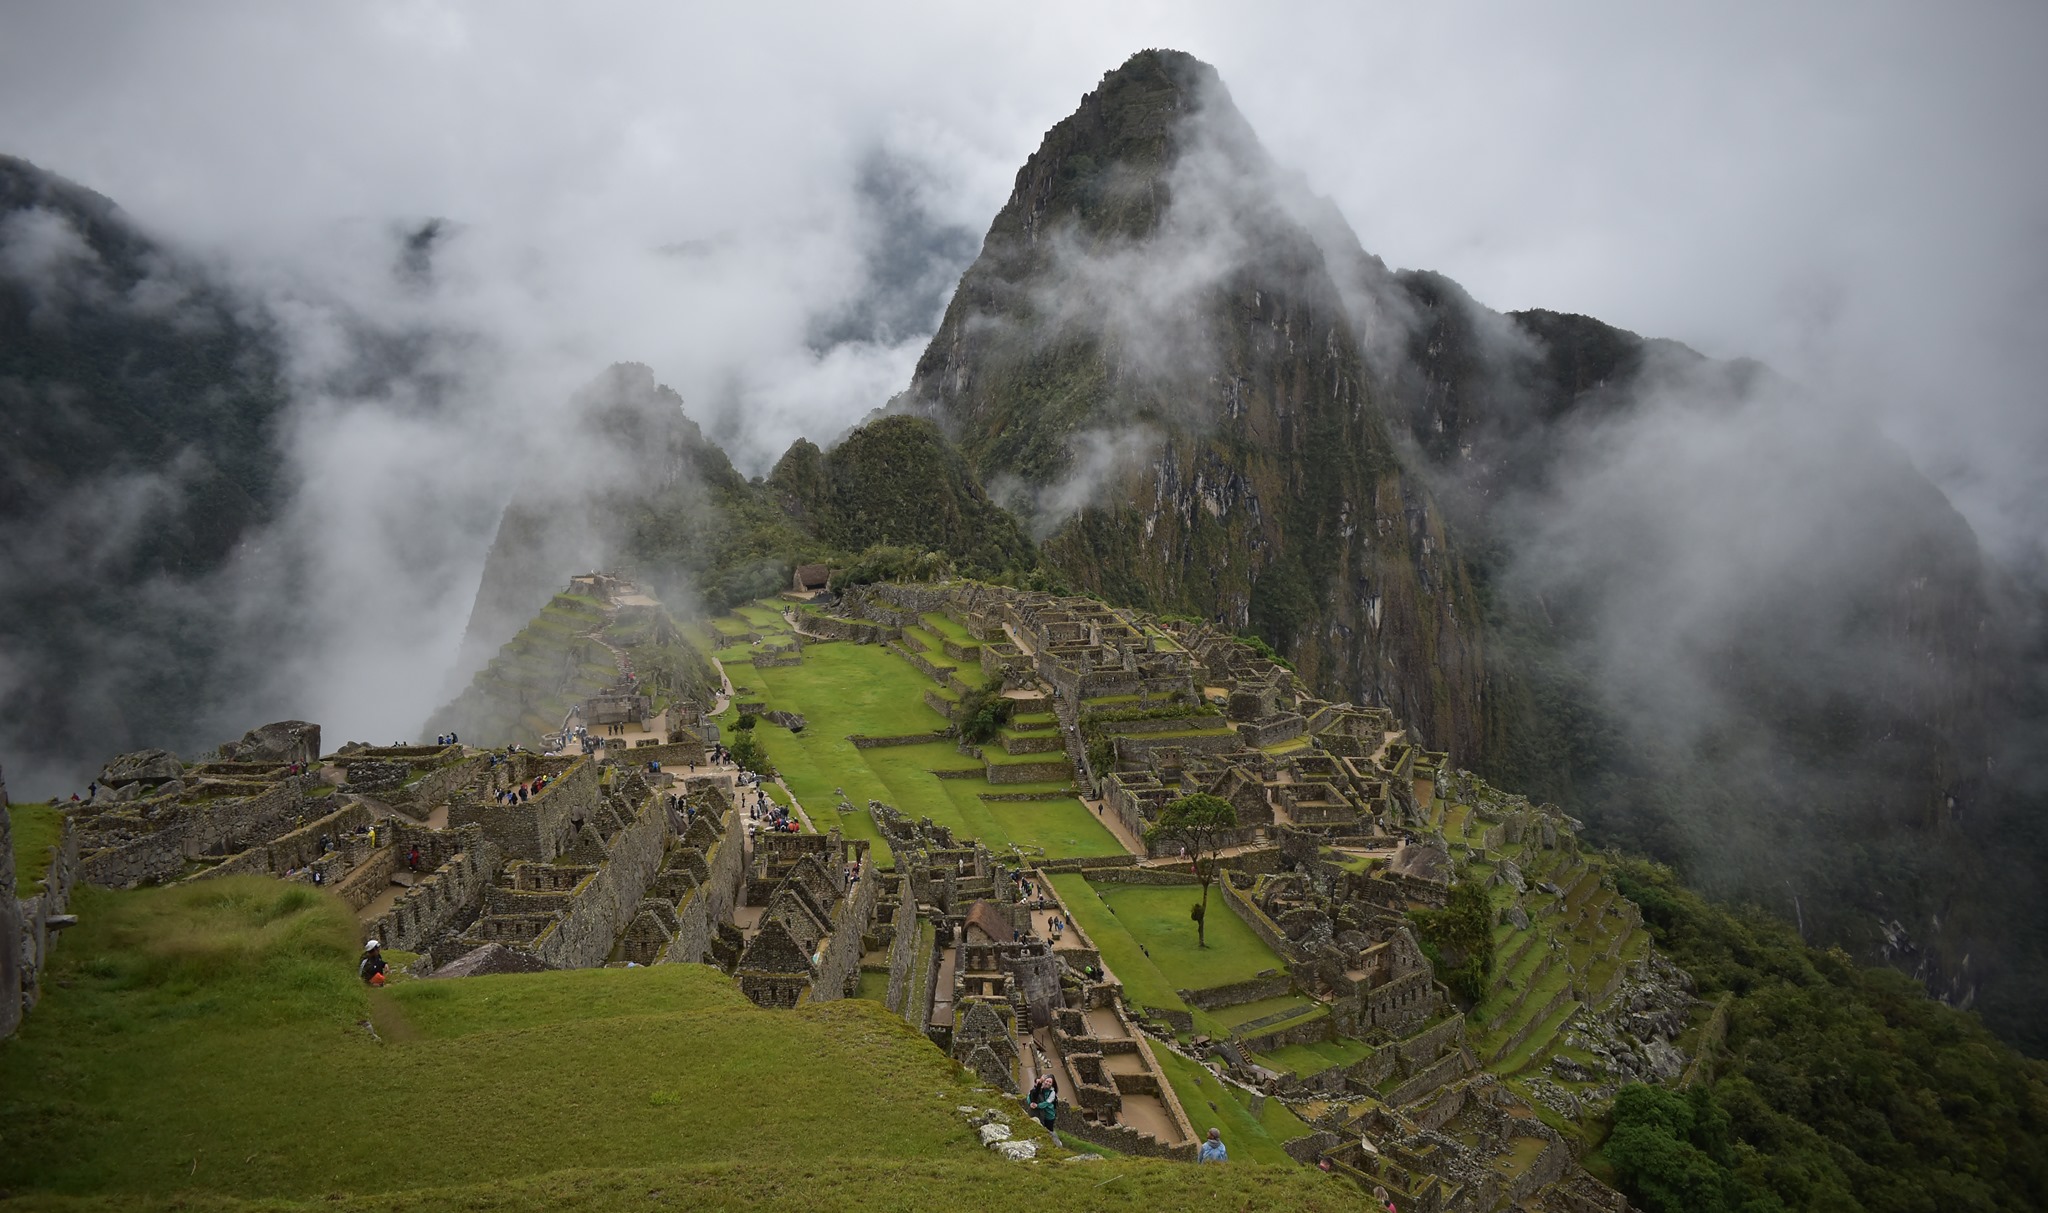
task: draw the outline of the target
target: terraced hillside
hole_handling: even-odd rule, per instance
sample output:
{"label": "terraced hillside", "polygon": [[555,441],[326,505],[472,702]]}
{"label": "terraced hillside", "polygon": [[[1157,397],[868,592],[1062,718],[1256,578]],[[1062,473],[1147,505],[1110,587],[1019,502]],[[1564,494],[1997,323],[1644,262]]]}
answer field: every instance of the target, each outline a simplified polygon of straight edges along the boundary
{"label": "terraced hillside", "polygon": [[946,733],[962,694],[983,686],[978,644],[958,621],[935,611],[902,628],[900,637],[866,643],[819,636],[829,618],[822,609],[767,600],[710,621],[694,633],[722,665],[734,689],[733,704],[720,722],[730,726],[745,706],[794,713],[807,721],[801,733],[770,726],[756,730],[772,763],[821,830],[837,825],[847,837],[867,839],[885,856],[887,847],[865,809],[871,799],[891,805],[913,819],[924,818],[1022,860],[1123,855],[1124,847],[1076,795],[1072,764],[1065,755],[1052,714],[1023,703],[992,743],[964,747]]}
{"label": "terraced hillside", "polygon": [[566,592],[558,592],[473,678],[470,685],[423,726],[424,736],[453,731],[471,743],[488,746],[516,743],[535,747],[543,735],[560,730],[570,709],[632,673],[651,694],[657,714],[672,700],[687,699],[709,706],[718,690],[715,671],[660,604],[634,589],[623,606],[592,585],[598,578],[578,578]]}

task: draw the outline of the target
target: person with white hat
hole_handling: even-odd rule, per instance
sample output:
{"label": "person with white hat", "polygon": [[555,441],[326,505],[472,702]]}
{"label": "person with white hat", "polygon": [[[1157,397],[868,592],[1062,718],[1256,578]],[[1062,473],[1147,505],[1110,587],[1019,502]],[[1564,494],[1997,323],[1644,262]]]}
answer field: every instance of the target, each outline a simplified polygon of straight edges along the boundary
{"label": "person with white hat", "polygon": [[380,941],[371,938],[366,945],[359,967],[359,976],[367,985],[380,986],[385,985],[387,964],[381,954]]}

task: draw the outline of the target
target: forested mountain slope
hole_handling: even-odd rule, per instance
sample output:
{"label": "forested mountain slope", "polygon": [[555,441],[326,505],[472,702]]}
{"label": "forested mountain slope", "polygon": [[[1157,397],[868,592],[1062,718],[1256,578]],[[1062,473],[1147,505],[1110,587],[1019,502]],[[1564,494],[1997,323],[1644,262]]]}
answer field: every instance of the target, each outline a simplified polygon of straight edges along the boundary
{"label": "forested mountain slope", "polygon": [[218,581],[243,542],[278,510],[289,489],[279,467],[276,425],[285,400],[276,345],[266,317],[194,263],[155,241],[106,198],[13,157],[0,156],[0,742],[21,786],[41,785],[114,749],[156,745],[192,750],[217,741],[210,714],[250,647],[239,643]]}

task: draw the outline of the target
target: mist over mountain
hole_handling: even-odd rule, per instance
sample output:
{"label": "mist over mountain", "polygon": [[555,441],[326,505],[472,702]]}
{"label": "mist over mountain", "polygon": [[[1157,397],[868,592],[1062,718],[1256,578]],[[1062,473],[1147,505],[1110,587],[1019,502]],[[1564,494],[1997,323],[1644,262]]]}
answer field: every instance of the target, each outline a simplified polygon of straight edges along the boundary
{"label": "mist over mountain", "polygon": [[251,542],[281,510],[292,488],[278,466],[286,393],[272,321],[207,267],[160,244],[104,197],[14,157],[0,156],[0,454],[0,738],[19,786],[46,786],[114,751],[148,745],[195,746],[238,718],[230,699],[250,666],[269,655],[266,629],[237,613],[247,580],[290,577],[293,569]]}
{"label": "mist over mountain", "polygon": [[[1838,375],[1724,359],[1562,311],[1491,311],[1446,276],[1386,267],[1352,194],[1342,212],[1292,169],[1299,131],[1266,148],[1213,69],[1185,54],[1146,51],[1103,78],[1025,162],[979,244],[978,155],[909,122],[833,135],[830,198],[767,165],[738,221],[632,178],[645,209],[625,215],[545,190],[547,222],[518,227],[477,195],[394,190],[284,260],[277,232],[253,233],[230,266],[144,233],[104,200],[14,160],[1,164],[0,275],[0,740],[17,788],[69,786],[111,750],[149,743],[200,750],[262,718],[304,715],[405,735],[575,570],[620,566],[682,605],[728,603],[780,587],[795,562],[936,556],[962,572],[1085,588],[1113,601],[1215,619],[1272,643],[1322,692],[1391,705],[1430,746],[1587,819],[1595,837],[1673,860],[1700,886],[1795,918],[1812,938],[1897,964],[2038,1052],[2048,993],[2042,933],[2044,646],[2024,487],[1991,427],[1877,427],[1859,394],[1880,362]],[[1478,192],[1389,172],[1383,190],[1418,207],[1479,207]],[[1982,360],[1953,359],[1958,403],[1995,417]],[[1552,200],[1484,198],[1484,205],[1555,220]],[[1307,161],[1318,184],[1359,168]],[[749,174],[703,172],[707,192]]]}
{"label": "mist over mountain", "polygon": [[[1145,51],[1108,76],[1030,157],[897,408],[936,417],[1041,537],[1050,569],[1113,600],[1202,616],[1259,634],[1331,694],[1390,704],[1432,744],[1588,817],[1607,839],[1671,859],[1718,894],[1763,902],[1866,958],[1898,962],[1959,1003],[2039,965],[2041,938],[2022,923],[2038,900],[2039,817],[1996,771],[2031,624],[2018,585],[1986,559],[1966,521],[1863,416],[1752,363],[1721,363],[1575,315],[1489,312],[1439,275],[1386,272],[1329,207],[1271,164],[1211,68],[1181,54]],[[2007,1032],[2031,1032],[2019,1008],[1987,994],[1987,1011]]]}

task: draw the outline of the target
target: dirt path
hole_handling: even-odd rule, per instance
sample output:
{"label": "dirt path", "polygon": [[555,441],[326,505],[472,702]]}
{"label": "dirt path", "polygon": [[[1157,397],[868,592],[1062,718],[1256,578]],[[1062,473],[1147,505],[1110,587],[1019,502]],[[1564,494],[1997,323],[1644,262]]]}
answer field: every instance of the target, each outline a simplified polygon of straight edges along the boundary
{"label": "dirt path", "polygon": [[1081,802],[1095,814],[1101,823],[1128,853],[1138,857],[1141,864],[1147,863],[1148,850],[1141,839],[1134,835],[1119,815],[1107,813],[1106,799],[1085,799]]}
{"label": "dirt path", "polygon": [[420,1038],[420,1033],[405,1017],[388,989],[373,988],[369,990],[371,1023],[379,1040],[386,1044],[402,1043]]}

